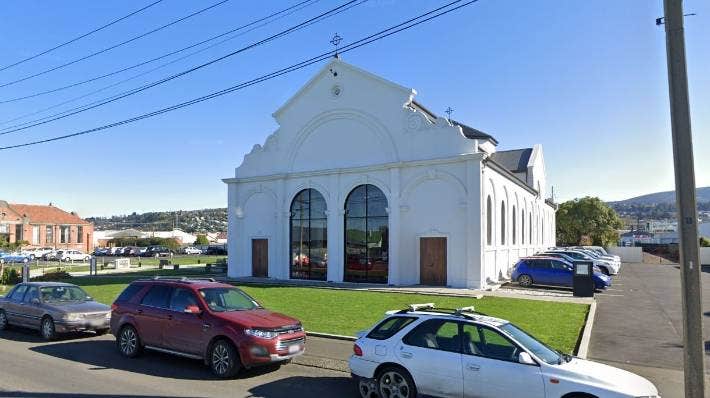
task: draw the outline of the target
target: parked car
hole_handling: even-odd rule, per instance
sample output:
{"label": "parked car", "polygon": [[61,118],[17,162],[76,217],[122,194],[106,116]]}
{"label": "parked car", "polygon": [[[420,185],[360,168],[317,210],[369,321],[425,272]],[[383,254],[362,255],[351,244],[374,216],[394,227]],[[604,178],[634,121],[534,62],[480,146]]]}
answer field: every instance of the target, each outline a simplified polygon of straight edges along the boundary
{"label": "parked car", "polygon": [[281,363],[303,353],[305,349],[305,334],[301,323],[296,319],[265,309],[252,298],[238,288],[209,279],[155,279],[134,281],[121,293],[112,306],[111,331],[117,338],[117,349],[126,357],[136,357],[145,348],[202,360],[208,365],[216,376],[223,378],[234,377],[241,369],[274,363]]}
{"label": "parked car", "polygon": [[205,252],[205,254],[210,255],[227,255],[227,249],[223,246],[208,246],[208,247]]}
{"label": "parked car", "polygon": [[9,325],[26,327],[39,330],[43,338],[50,341],[59,333],[82,331],[93,331],[99,334],[104,334],[109,331],[110,307],[100,303],[96,302],[79,287],[68,283],[46,282],[19,283],[5,296],[0,298],[0,330],[5,330]]}
{"label": "parked car", "polygon": [[191,255],[198,255],[202,254],[202,250],[199,249],[191,246],[185,248],[183,248],[182,251],[184,254]]}
{"label": "parked car", "polygon": [[[511,279],[518,282],[520,286],[527,287],[534,285],[543,285],[573,287],[573,282],[574,272],[572,263],[556,257],[541,255],[542,256],[525,257],[520,259],[515,265],[512,270]],[[596,289],[601,290],[611,286],[611,277],[602,273],[595,267],[592,278],[593,278]]]}
{"label": "parked car", "polygon": [[35,248],[27,249],[22,251],[21,254],[27,255],[30,259],[31,260],[39,259],[41,258],[46,254],[51,252],[55,249],[51,247],[38,247],[40,248]]}
{"label": "parked car", "polygon": [[63,262],[76,261],[83,261],[88,262],[91,257],[90,255],[77,250],[59,250],[56,256],[58,260]]}
{"label": "parked car", "polygon": [[149,246],[145,252],[141,254],[141,256],[146,257],[165,257],[169,256],[174,253],[173,252],[173,251],[163,246]]}
{"label": "parked car", "polygon": [[542,254],[551,253],[560,253],[565,254],[573,258],[578,261],[591,261],[596,266],[604,273],[608,275],[614,275],[618,274],[619,270],[619,266],[612,262],[598,258],[596,258],[589,254],[582,251],[571,249],[561,249],[557,248],[559,249],[547,250]]}
{"label": "parked car", "polygon": [[109,255],[116,256],[118,256],[122,255],[123,251],[123,247],[113,247],[109,249]]}
{"label": "parked car", "polygon": [[594,251],[603,256],[608,256],[620,262],[621,261],[621,257],[617,255],[615,255],[608,253],[604,247],[598,246],[581,246],[583,247]]}
{"label": "parked car", "polygon": [[125,256],[139,256],[140,252],[140,248],[136,247],[124,247],[122,255]]}
{"label": "parked car", "polygon": [[58,260],[58,255],[59,251],[55,250],[52,251],[47,253],[42,256],[42,259],[46,261],[54,261]]}
{"label": "parked car", "polygon": [[105,256],[109,255],[109,248],[95,248],[94,252],[93,253],[94,256]]}
{"label": "parked car", "polygon": [[507,398],[512,397],[539,398],[582,397],[626,398],[639,397],[658,397],[658,391],[653,384],[641,376],[603,364],[574,357],[556,351],[506,320],[475,313],[472,307],[453,310],[436,310],[432,304],[414,305],[405,310],[388,312],[385,318],[369,330],[358,333],[349,362],[349,366],[363,397],[404,397],[413,398],[418,396]]}
{"label": "parked car", "polygon": [[31,261],[29,256],[16,252],[10,253],[0,252],[0,263],[27,263]]}

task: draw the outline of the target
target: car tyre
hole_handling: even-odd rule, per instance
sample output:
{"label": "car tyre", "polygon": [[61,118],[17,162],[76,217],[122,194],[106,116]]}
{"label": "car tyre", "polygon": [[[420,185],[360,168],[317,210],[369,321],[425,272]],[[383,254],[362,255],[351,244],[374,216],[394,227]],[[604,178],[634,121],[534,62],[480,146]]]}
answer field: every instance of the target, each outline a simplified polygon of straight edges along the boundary
{"label": "car tyre", "polygon": [[0,331],[5,330],[7,330],[9,327],[9,323],[7,317],[7,316],[4,310],[0,310]]}
{"label": "car tyre", "polygon": [[532,277],[526,274],[525,274],[518,276],[518,282],[520,286],[524,287],[528,287],[532,286],[533,282]]}
{"label": "car tyre", "polygon": [[127,325],[122,327],[116,340],[118,349],[123,356],[130,358],[134,358],[141,354],[142,349],[141,340],[135,328],[131,325]]}
{"label": "car tyre", "polygon": [[358,388],[361,398],[379,398],[378,389],[376,380],[363,378],[359,378],[358,383]]}
{"label": "car tyre", "polygon": [[50,341],[56,339],[56,333],[55,324],[52,318],[47,316],[42,319],[40,333],[44,340]]}
{"label": "car tyre", "polygon": [[599,268],[604,275],[609,276],[610,276],[610,273],[608,268],[606,267],[599,267]]}
{"label": "car tyre", "polygon": [[417,390],[414,382],[410,374],[403,368],[394,366],[390,366],[385,368],[381,371],[377,380],[377,389],[381,398],[413,398],[417,397]]}
{"label": "car tyre", "polygon": [[219,340],[213,344],[209,354],[209,361],[210,367],[214,375],[220,378],[225,379],[235,377],[241,368],[241,363],[236,349],[233,344],[226,340]]}

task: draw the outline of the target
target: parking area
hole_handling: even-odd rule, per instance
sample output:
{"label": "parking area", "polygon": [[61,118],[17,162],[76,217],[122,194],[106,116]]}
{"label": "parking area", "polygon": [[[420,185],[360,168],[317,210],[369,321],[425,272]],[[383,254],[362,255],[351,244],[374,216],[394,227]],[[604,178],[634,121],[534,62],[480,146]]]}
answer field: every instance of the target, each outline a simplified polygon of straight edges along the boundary
{"label": "parking area", "polygon": [[121,356],[116,348],[113,336],[94,337],[87,335],[75,335],[51,342],[44,342],[37,334],[20,329],[4,332],[0,338],[0,396],[4,397],[99,398],[119,396],[136,398],[179,397],[225,397],[229,396],[274,397],[312,396],[327,397],[359,397],[348,373],[294,363],[278,367],[268,367],[251,370],[233,380],[222,380],[212,377],[209,369],[199,361],[186,359],[148,351],[137,359],[128,359]]}
{"label": "parking area", "polygon": [[[602,294],[596,295],[598,305],[589,350],[589,358],[609,363],[635,371],[654,381],[659,387],[664,396],[682,396],[682,368],[683,350],[680,272],[676,264],[659,264],[625,263],[619,275],[615,277],[612,288]],[[703,267],[702,282],[706,292],[703,296],[703,306],[704,310],[703,325],[705,340],[706,370],[710,364],[710,335],[710,292],[710,267]]]}

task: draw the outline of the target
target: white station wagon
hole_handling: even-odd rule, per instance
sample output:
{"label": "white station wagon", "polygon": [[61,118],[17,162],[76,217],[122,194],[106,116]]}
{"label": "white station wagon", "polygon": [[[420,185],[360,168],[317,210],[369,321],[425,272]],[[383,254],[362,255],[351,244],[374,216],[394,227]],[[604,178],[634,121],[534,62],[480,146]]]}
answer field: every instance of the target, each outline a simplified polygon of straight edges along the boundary
{"label": "white station wagon", "polygon": [[656,387],[646,379],[621,369],[559,353],[507,321],[474,312],[472,307],[450,310],[438,310],[430,303],[410,306],[407,310],[387,312],[387,316],[371,329],[360,333],[349,362],[352,374],[359,381],[358,386],[362,397],[401,398],[413,398],[419,396],[501,398],[523,397],[528,398],[660,398]]}

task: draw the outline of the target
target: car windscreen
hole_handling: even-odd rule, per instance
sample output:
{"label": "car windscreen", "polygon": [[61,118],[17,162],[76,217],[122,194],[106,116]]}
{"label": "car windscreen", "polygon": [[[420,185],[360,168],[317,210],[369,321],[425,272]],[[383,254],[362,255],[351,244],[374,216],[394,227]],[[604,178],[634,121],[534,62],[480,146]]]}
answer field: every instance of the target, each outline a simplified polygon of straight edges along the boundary
{"label": "car windscreen", "polygon": [[237,288],[205,288],[199,290],[200,294],[207,304],[210,310],[217,312],[234,311],[248,310],[260,308],[260,305],[252,298]]}
{"label": "car windscreen", "polygon": [[536,339],[514,325],[512,324],[508,323],[499,327],[502,330],[531,352],[535,354],[541,360],[549,364],[560,364],[563,358],[559,353]]}
{"label": "car windscreen", "polygon": [[80,301],[87,301],[88,296],[81,288],[74,286],[47,286],[40,288],[40,294],[43,302],[57,302]]}

